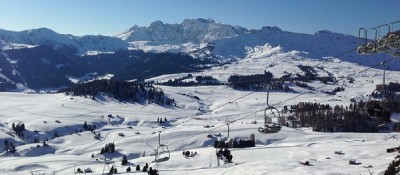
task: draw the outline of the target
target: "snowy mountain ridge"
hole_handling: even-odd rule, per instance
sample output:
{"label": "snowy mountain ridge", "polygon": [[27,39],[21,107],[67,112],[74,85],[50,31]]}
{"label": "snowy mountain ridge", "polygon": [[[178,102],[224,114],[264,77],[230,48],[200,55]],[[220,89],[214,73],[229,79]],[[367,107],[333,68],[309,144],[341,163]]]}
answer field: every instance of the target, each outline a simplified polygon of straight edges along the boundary
{"label": "snowy mountain ridge", "polygon": [[186,19],[180,24],[168,24],[161,21],[156,21],[151,23],[149,27],[139,27],[136,25],[124,32],[120,34],[116,35],[116,37],[129,42],[146,40],[160,43],[177,44],[190,43],[190,42],[199,44],[202,43],[206,43],[225,38],[233,37],[237,35],[247,33],[248,31],[247,29],[239,26],[233,26],[216,22],[211,19],[204,19],[201,18],[197,19]]}
{"label": "snowy mountain ridge", "polygon": [[121,49],[127,49],[128,44],[125,42],[117,38],[106,36],[96,35],[75,36],[68,34],[61,34],[57,33],[50,29],[46,28],[41,28],[37,29],[34,29],[17,32],[4,30],[0,29],[0,39],[10,44],[42,45],[46,45],[51,46],[56,50],[66,46],[75,48],[78,54],[82,54],[88,51],[97,51],[110,52],[115,51]]}
{"label": "snowy mountain ridge", "polygon": [[[34,45],[48,45],[52,46],[56,49],[65,46],[71,46],[77,49],[77,53],[81,55],[89,51],[111,52],[122,49],[142,50],[152,52],[182,52],[189,53],[195,50],[202,49],[204,45],[211,43],[215,46],[215,51],[213,55],[219,58],[233,57],[242,59],[245,55],[244,48],[249,47],[262,46],[269,43],[275,46],[283,45],[286,50],[298,50],[310,52],[317,56],[332,56],[333,51],[332,47],[343,46],[342,48],[355,47],[357,41],[356,37],[327,31],[322,31],[318,32],[314,35],[286,32],[277,27],[263,27],[258,30],[251,29],[251,30],[238,26],[234,26],[217,22],[211,19],[200,19],[185,19],[181,24],[169,24],[158,21],[153,22],[147,27],[140,27],[136,25],[114,37],[97,35],[75,36],[68,34],[59,34],[50,29],[42,28],[22,31],[18,32],[3,30],[0,29],[0,39],[6,42],[11,43]],[[342,40],[330,45],[326,45],[330,39],[337,39]],[[336,52],[344,50],[340,48]]]}
{"label": "snowy mountain ridge", "polygon": [[[233,60],[239,60],[248,56],[246,49],[258,47],[268,44],[274,47],[280,46],[285,51],[289,52],[295,50],[301,52],[304,57],[317,59],[321,59],[325,57],[334,57],[340,55],[342,60],[368,66],[374,65],[377,63],[390,56],[380,53],[379,57],[367,56],[361,56],[353,51],[348,54],[341,55],[356,48],[358,40],[355,36],[332,32],[325,30],[318,31],[314,34],[307,34],[284,31],[277,27],[265,26],[258,30],[223,24],[210,19],[199,19],[187,19],[179,24],[169,24],[158,21],[151,23],[149,27],[142,27],[134,26],[128,30],[120,34],[116,35],[116,37],[128,42],[130,49],[138,49],[150,52],[183,52],[198,58],[211,58],[220,61]],[[400,65],[389,65],[388,69],[395,70],[399,70]]]}

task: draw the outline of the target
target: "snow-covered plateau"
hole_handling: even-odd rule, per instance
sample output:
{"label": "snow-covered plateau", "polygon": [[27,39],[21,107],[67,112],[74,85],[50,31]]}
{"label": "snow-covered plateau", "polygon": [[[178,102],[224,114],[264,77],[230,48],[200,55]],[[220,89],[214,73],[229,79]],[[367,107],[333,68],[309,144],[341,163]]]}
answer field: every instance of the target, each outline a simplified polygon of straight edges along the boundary
{"label": "snow-covered plateau", "polygon": [[[141,168],[148,162],[150,167],[155,168],[163,175],[193,174],[238,175],[248,174],[255,175],[295,174],[338,175],[378,174],[384,171],[397,154],[387,153],[386,149],[399,146],[400,133],[394,132],[368,133],[337,133],[315,132],[310,128],[294,128],[283,126],[280,132],[272,134],[261,134],[256,130],[263,125],[264,117],[263,109],[267,107],[267,92],[236,90],[224,85],[214,86],[176,87],[160,86],[166,95],[176,101],[176,105],[170,106],[120,101],[100,93],[95,100],[78,96],[70,96],[60,93],[40,93],[0,92],[0,141],[8,140],[16,145],[15,153],[1,151],[0,174],[75,174],[78,168],[82,170],[90,168],[93,174],[101,174],[109,171],[112,166],[117,168],[119,174],[127,174],[126,169],[130,166],[134,174],[148,174],[134,170],[138,164]],[[289,73],[301,73],[298,65],[319,66],[316,70],[319,75],[329,74],[337,78],[345,90],[334,95],[322,92],[334,90],[339,84],[324,84],[318,81],[309,84],[317,89],[309,90],[287,83],[295,92],[272,91],[268,102],[280,110],[286,105],[293,105],[299,102],[313,102],[334,105],[350,105],[350,99],[367,100],[369,95],[382,80],[382,71],[379,66],[370,68],[334,58],[324,60],[303,58],[300,51],[284,51],[281,47],[266,44],[253,47],[246,47],[246,57],[239,61],[197,72],[164,75],[147,80],[162,82],[189,74],[215,77],[220,81],[226,81],[230,75],[262,74],[265,70],[273,73],[276,78]],[[249,148],[231,148],[232,163],[224,163],[216,157],[216,150],[213,146],[214,141],[228,139],[228,128],[225,122],[231,122],[229,126],[229,139],[247,139],[254,133],[256,146]],[[159,130],[161,138],[160,142],[168,147],[170,154],[170,160],[155,164],[155,151],[159,145]],[[400,79],[400,71],[386,71],[386,83],[393,82],[397,83]],[[12,131],[13,124],[25,123],[24,140]],[[115,153],[100,154],[101,150],[107,143],[115,143]],[[96,125],[94,132],[82,130],[85,122],[89,125]],[[183,151],[197,152],[192,156],[184,157]],[[123,154],[127,156],[128,164],[121,165]],[[392,121],[398,121],[399,114],[392,114]],[[349,83],[345,77],[353,77],[355,82]],[[160,123],[156,122],[159,118],[168,122]],[[4,150],[5,144],[1,143],[0,150]],[[350,160],[355,161],[355,165],[349,164]],[[44,140],[48,146],[42,146]],[[32,143],[38,138],[39,143]],[[309,166],[303,164],[307,161]]]}

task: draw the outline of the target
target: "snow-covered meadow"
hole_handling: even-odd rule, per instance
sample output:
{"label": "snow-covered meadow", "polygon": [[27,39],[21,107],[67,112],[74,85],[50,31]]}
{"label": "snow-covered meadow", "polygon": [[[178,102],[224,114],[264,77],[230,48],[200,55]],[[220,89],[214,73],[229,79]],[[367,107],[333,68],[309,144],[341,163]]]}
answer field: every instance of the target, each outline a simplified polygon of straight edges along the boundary
{"label": "snow-covered meadow", "polygon": [[[119,173],[124,174],[129,165],[134,171],[136,165],[142,166],[146,163],[159,170],[160,174],[227,174],[231,175],[252,174],[314,174],[318,175],[349,174],[377,174],[384,171],[397,153],[386,153],[386,149],[399,146],[400,133],[326,133],[314,132],[309,128],[300,128],[296,129],[285,127],[277,134],[261,134],[256,130],[262,126],[264,115],[261,110],[266,107],[266,91],[256,92],[235,90],[226,86],[177,87],[160,86],[166,95],[177,102],[177,106],[159,106],[155,104],[120,102],[103,94],[93,99],[55,93],[51,94],[0,92],[0,140],[8,139],[17,145],[15,153],[1,152],[0,157],[0,174],[74,174],[77,168],[83,169],[90,167],[95,175],[108,171],[112,165],[117,167]],[[350,105],[350,98],[366,100],[377,84],[382,82],[382,70],[373,68],[361,73],[357,73],[367,68],[333,58],[323,62],[298,56],[298,51],[284,52],[279,48],[266,45],[256,48],[248,48],[248,57],[240,61],[200,72],[190,73],[194,75],[211,75],[221,81],[226,81],[229,75],[262,73],[266,70],[272,72],[275,77],[281,77],[286,72],[297,73],[302,71],[295,65],[318,65],[324,69],[316,69],[320,75],[329,72],[342,81],[338,84],[345,87],[345,91],[330,95],[321,92],[333,90],[339,85],[325,85],[319,82],[309,84],[314,87],[323,87],[313,91],[290,85],[297,93],[271,92],[269,103],[280,109],[285,105],[292,105],[301,102],[315,102],[334,105]],[[215,155],[216,149],[212,147],[215,140],[227,138],[228,134],[226,123],[231,121],[229,138],[249,138],[250,134],[255,133],[256,147],[250,148],[232,148],[233,163],[219,165]],[[154,159],[154,150],[158,145],[158,131],[161,131],[161,143],[167,145],[171,153],[170,161],[158,163],[151,163]],[[20,140],[11,130],[12,123],[24,122],[26,130],[25,135],[27,141]],[[108,165],[104,161],[104,156],[100,154],[100,149],[110,142],[115,143],[116,153],[106,154]],[[386,82],[399,82],[400,72],[386,71]],[[94,139],[95,134],[88,131],[81,132],[84,123],[96,125],[95,133],[100,133],[100,139]],[[178,78],[188,74],[176,74],[157,77],[149,79],[155,81],[166,81],[172,78]],[[181,154],[185,150],[199,153],[193,157],[185,157]],[[129,162],[126,166],[121,165],[122,155],[127,156]],[[352,84],[342,78],[351,75],[356,81]],[[349,165],[349,159],[356,159],[358,165]],[[157,123],[158,117],[169,121],[161,124]],[[311,166],[303,166],[300,161],[309,161]],[[42,141],[46,139],[49,146],[43,148]],[[34,138],[39,138],[40,143],[32,143]],[[210,139],[207,135],[218,135],[222,134]],[[0,143],[0,150],[4,150],[4,144]],[[344,154],[334,154],[341,150]],[[56,132],[60,137],[53,138]],[[133,172],[137,174],[147,174],[142,172]],[[255,120],[259,124],[250,124]],[[208,128],[204,125],[215,126]]]}

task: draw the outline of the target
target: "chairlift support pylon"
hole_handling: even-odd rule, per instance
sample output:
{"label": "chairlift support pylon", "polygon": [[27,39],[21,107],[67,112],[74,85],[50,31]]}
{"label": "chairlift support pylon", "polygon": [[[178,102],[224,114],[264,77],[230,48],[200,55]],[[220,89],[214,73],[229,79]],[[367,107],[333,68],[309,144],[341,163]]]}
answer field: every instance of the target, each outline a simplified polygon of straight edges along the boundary
{"label": "chairlift support pylon", "polygon": [[[267,110],[271,110],[272,114],[279,119],[281,118],[281,116],[279,110],[273,106],[269,105],[269,94],[271,87],[271,85],[270,85],[267,92],[267,106],[264,110],[264,127],[260,127],[259,126],[258,131],[263,134],[276,133],[280,131],[282,126],[280,124],[272,122],[272,118],[267,116]],[[278,115],[277,117],[274,111],[275,110]]]}

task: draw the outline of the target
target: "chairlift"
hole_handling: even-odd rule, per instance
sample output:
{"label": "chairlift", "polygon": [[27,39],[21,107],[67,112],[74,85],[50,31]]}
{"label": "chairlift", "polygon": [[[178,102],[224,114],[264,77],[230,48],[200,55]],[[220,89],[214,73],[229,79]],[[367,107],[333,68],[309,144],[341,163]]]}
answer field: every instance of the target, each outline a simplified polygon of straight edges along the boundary
{"label": "chairlift", "polygon": [[159,131],[159,145],[155,151],[155,162],[161,162],[168,161],[170,158],[170,152],[168,146],[165,145],[160,143],[161,133],[161,131]]}
{"label": "chairlift", "polygon": [[167,146],[162,144],[160,144],[156,150],[155,157],[155,162],[161,162],[168,161],[170,158],[170,152]]}
{"label": "chairlift", "polygon": [[[384,122],[390,122],[390,120],[391,112],[382,105],[382,101],[372,101],[371,99],[372,95],[371,94],[367,102],[365,103],[364,108],[365,111],[367,115],[371,118],[382,118]],[[375,89],[372,93],[376,92],[377,89]]]}
{"label": "chairlift", "polygon": [[385,86],[385,73],[386,67],[384,63],[381,64],[384,66],[384,70],[382,88],[384,89],[381,89],[383,93],[383,98],[380,102],[378,101],[373,101],[371,100],[372,94],[376,92],[378,89],[377,87],[371,94],[367,102],[365,103],[364,108],[365,112],[372,118],[382,118],[384,122],[391,122],[390,118],[391,116],[391,111],[382,106],[384,105],[382,104],[385,97],[386,91]]}
{"label": "chairlift", "polygon": [[[267,108],[265,108],[264,113],[264,127],[260,127],[259,126],[258,131],[263,134],[276,133],[280,131],[282,126],[280,124],[272,122],[272,118],[267,116],[267,110],[271,110],[271,114],[275,115],[273,116],[279,119],[278,120],[281,118],[280,113],[278,109],[274,107],[269,105],[269,94],[271,87],[270,85],[269,88],[267,92]],[[275,110],[278,115],[277,117],[274,111]]]}
{"label": "chairlift", "polygon": [[[384,52],[389,53],[394,56],[397,56],[398,51],[397,53],[395,50],[400,49],[400,30],[396,30],[394,27],[394,24],[400,24],[400,21],[395,21],[395,22],[388,24],[384,24],[370,29],[362,28],[359,29],[358,38],[358,43],[357,52],[362,55],[365,55],[379,53]],[[369,37],[368,36],[368,35],[370,31],[374,31],[375,36],[373,37],[375,38],[370,38],[373,42],[368,42]],[[384,27],[387,29],[384,36],[382,37],[381,33],[382,35],[381,29],[384,29]]]}

